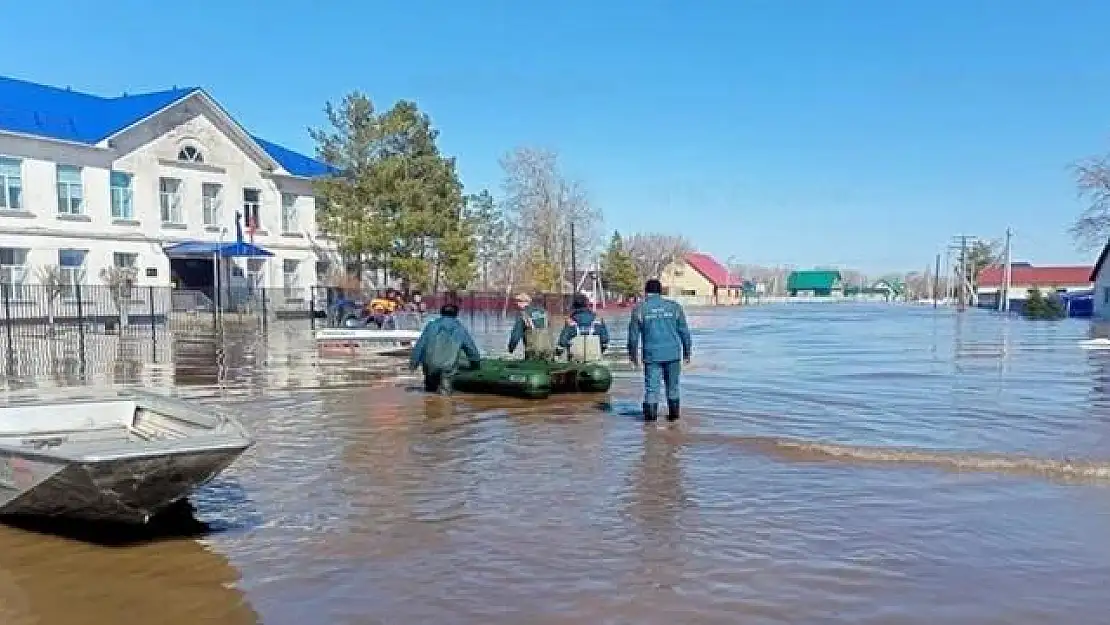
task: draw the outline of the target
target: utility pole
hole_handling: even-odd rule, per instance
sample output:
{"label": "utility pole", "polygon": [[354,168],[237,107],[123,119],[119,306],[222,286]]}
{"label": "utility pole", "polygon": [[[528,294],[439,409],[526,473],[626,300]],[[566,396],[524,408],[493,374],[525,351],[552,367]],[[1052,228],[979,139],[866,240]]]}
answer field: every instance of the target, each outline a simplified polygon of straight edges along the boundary
{"label": "utility pole", "polygon": [[[578,277],[577,274],[576,253],[575,224],[572,216],[570,223],[570,240],[571,262],[571,272],[572,270],[571,281],[571,285],[577,285]],[[578,293],[578,288],[576,286],[572,293],[572,297]]]}
{"label": "utility pole", "polygon": [[934,272],[932,289],[933,297],[933,306],[935,310],[938,306],[939,286],[941,266],[941,256],[938,252],[935,259],[935,272]]}
{"label": "utility pole", "polygon": [[1005,312],[1009,310],[1009,289],[1011,285],[1012,274],[1011,242],[1013,233],[1011,228],[1007,227],[1005,235],[1004,258],[1004,262],[1001,283],[999,287],[999,310]]}
{"label": "utility pole", "polygon": [[968,244],[973,243],[978,238],[972,235],[959,235],[952,238],[954,243],[949,246],[949,251],[958,251],[958,268],[953,266],[953,272],[958,279],[957,310],[961,311],[965,310],[970,300],[970,294],[971,285],[969,277],[969,270],[970,264],[968,256]]}

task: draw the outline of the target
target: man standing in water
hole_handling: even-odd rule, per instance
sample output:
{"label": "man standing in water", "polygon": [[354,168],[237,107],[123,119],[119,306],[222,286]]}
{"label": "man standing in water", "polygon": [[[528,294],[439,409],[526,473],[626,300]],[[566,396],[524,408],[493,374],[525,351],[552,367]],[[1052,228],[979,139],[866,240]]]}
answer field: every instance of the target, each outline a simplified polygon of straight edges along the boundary
{"label": "man standing in water", "polygon": [[458,307],[453,304],[445,304],[440,311],[440,316],[427,324],[413,348],[409,364],[410,370],[415,370],[419,365],[423,368],[425,391],[447,394],[452,393],[452,381],[460,366],[472,369],[480,365],[480,353],[469,333],[458,319]]}
{"label": "man standing in water", "polygon": [[660,386],[665,385],[668,408],[668,421],[677,421],[680,415],[680,402],[679,385],[682,360],[689,365],[692,349],[692,341],[683,309],[678,303],[662,297],[662,286],[659,280],[652,279],[645,282],[645,298],[633,310],[629,324],[627,348],[630,360],[635,367],[643,362],[645,390],[643,409],[645,421],[655,421],[658,416],[658,403]]}
{"label": "man standing in water", "polygon": [[554,353],[554,348],[547,311],[543,307],[532,305],[530,296],[524,293],[519,293],[515,299],[519,312],[512,330],[508,345],[508,352],[512,353],[522,340],[524,345],[525,359],[530,360],[552,360]]}

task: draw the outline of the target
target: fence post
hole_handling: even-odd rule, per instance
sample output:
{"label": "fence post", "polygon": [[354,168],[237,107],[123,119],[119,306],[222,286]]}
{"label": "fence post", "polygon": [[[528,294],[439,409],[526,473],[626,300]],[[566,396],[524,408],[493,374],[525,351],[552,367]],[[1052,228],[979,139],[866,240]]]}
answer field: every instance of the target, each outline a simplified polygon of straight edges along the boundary
{"label": "fence post", "polygon": [[267,289],[262,287],[261,292],[261,300],[262,326],[265,330],[267,323]]}
{"label": "fence post", "polygon": [[157,340],[155,309],[155,303],[154,301],[155,293],[153,285],[148,285],[148,297],[151,329],[152,333],[152,341],[156,342]]}
{"label": "fence post", "polygon": [[7,283],[2,283],[0,287],[2,294],[4,313],[6,341],[7,351],[9,355],[14,355],[13,344],[13,334],[11,312],[10,304],[11,296],[11,285]]}
{"label": "fence post", "polygon": [[317,292],[316,287],[309,287],[308,292],[308,305],[310,324],[310,329],[315,330],[315,296]]}
{"label": "fence post", "polygon": [[85,360],[85,343],[84,320],[84,312],[82,299],[83,295],[80,282],[75,280],[74,289],[76,301],[76,306],[79,342],[79,358],[83,366]]}

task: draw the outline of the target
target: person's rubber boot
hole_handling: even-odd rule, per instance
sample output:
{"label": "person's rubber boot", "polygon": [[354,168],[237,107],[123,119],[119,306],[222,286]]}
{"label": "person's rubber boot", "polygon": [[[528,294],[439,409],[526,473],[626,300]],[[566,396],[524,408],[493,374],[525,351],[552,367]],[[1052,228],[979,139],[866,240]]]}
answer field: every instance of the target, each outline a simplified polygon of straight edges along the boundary
{"label": "person's rubber boot", "polygon": [[667,420],[671,422],[677,421],[680,417],[680,403],[678,399],[674,400],[668,400],[668,413]]}
{"label": "person's rubber boot", "polygon": [[658,416],[658,408],[657,404],[649,403],[643,403],[643,413],[645,422],[653,422],[657,420]]}
{"label": "person's rubber boot", "polygon": [[451,377],[445,376],[441,379],[438,391],[440,395],[449,396],[453,394],[453,385]]}

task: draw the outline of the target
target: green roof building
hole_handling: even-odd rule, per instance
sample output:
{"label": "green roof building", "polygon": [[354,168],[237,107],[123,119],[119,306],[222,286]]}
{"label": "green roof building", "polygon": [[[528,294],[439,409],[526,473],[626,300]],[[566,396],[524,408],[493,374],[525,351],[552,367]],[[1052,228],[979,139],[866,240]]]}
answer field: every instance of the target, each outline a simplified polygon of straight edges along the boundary
{"label": "green roof building", "polygon": [[786,289],[790,297],[807,296],[828,297],[842,294],[842,278],[840,272],[836,270],[811,270],[809,271],[794,271],[788,276]]}

